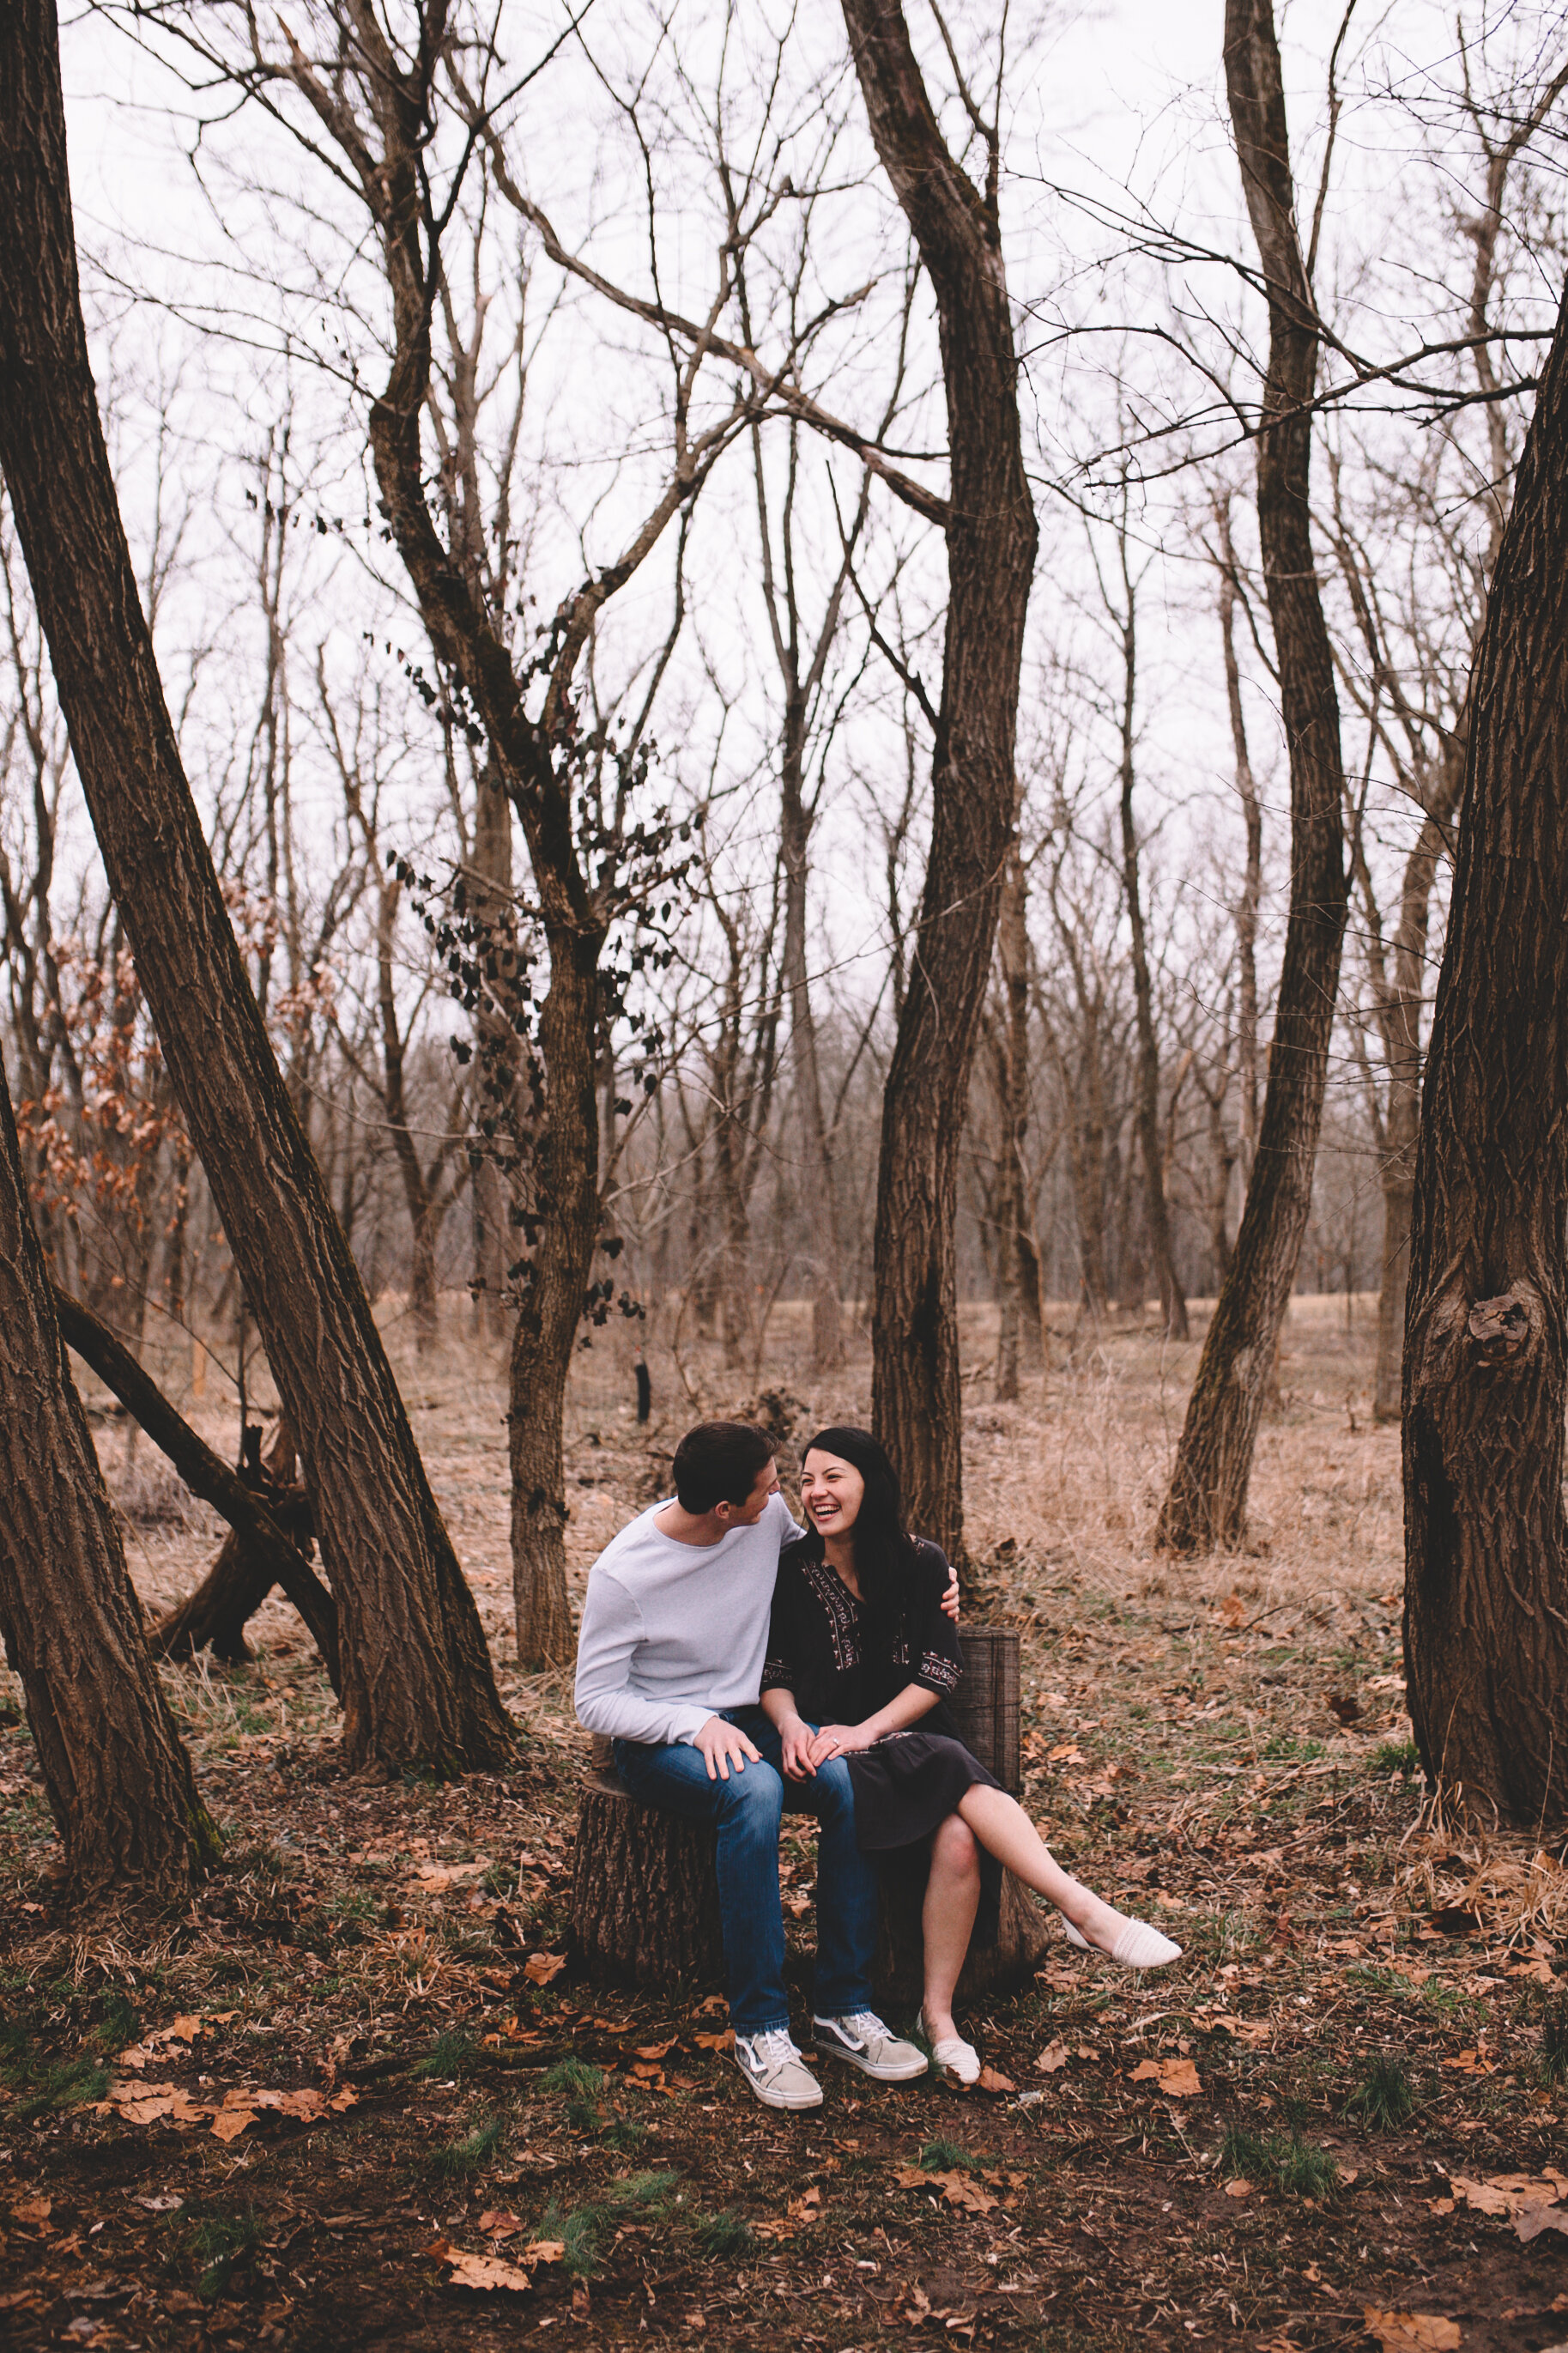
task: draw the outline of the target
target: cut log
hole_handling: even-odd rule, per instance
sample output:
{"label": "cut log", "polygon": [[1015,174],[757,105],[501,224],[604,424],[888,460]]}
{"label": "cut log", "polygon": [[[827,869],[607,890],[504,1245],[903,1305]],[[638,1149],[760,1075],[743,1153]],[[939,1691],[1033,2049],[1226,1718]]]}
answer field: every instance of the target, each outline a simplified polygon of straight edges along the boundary
{"label": "cut log", "polygon": [[578,1821],[572,1902],[572,1930],[574,1946],[594,1981],[626,1983],[663,1990],[722,1982],[723,1955],[711,1827],[640,1802],[627,1792],[613,1770],[595,1772],[584,1784]]}
{"label": "cut log", "polygon": [[964,1672],[957,1691],[946,1704],[963,1741],[1010,1794],[1018,1798],[1022,1789],[1019,1713],[1019,1637],[1012,1628],[966,1624],[960,1629]]}

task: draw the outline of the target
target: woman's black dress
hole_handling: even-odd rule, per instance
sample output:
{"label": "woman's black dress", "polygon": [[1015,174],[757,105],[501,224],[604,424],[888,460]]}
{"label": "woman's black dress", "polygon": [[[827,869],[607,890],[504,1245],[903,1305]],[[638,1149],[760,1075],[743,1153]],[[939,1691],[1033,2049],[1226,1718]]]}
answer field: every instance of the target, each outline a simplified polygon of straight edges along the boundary
{"label": "woman's black dress", "polygon": [[[808,1537],[781,1554],[762,1689],[789,1689],[803,1716],[815,1725],[861,1723],[912,1683],[937,1694],[937,1704],[915,1726],[845,1757],[854,1788],[858,1842],[863,1851],[893,1857],[926,1876],[931,1836],[972,1786],[1002,1786],[962,1742],[943,1701],[956,1689],[964,1669],[959,1637],[940,1604],[951,1575],[945,1556],[936,1544],[916,1538],[900,1622],[879,1627]],[[982,1896],[975,1934],[981,1945],[994,1942],[1002,1877],[1001,1863],[981,1850]]]}

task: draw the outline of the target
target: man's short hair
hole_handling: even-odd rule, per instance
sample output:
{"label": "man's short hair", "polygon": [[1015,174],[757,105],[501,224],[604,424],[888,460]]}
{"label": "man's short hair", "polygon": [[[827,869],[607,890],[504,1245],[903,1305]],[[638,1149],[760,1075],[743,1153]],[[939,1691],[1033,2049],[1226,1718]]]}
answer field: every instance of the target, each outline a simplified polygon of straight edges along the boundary
{"label": "man's short hair", "polygon": [[759,1473],[773,1458],[776,1451],[773,1438],[756,1427],[741,1422],[719,1420],[699,1424],[688,1431],[678,1445],[673,1462],[673,1479],[680,1506],[693,1514],[707,1513],[723,1501],[739,1507],[750,1499]]}

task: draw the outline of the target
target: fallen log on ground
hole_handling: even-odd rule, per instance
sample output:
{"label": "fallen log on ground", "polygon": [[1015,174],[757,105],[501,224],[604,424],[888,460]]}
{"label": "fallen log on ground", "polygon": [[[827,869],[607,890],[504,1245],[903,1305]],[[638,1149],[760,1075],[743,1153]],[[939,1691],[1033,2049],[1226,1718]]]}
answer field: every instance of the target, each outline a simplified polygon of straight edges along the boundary
{"label": "fallen log on ground", "polygon": [[[215,1453],[184,1419],[121,1341],[96,1315],[56,1284],[51,1287],[58,1320],[68,1345],[97,1374],[174,1466],[191,1493],[211,1504],[233,1532],[208,1577],[174,1618],[181,1618],[206,1593],[205,1614],[211,1616],[215,1600],[222,1600],[222,1618],[231,1620],[252,1588],[257,1593],[245,1615],[250,1615],[276,1582],[309,1628],[335,1692],[341,1692],[336,1604],[333,1597],[276,1518],[263,1490],[252,1489]],[[216,1594],[208,1593],[222,1571],[223,1580]]]}

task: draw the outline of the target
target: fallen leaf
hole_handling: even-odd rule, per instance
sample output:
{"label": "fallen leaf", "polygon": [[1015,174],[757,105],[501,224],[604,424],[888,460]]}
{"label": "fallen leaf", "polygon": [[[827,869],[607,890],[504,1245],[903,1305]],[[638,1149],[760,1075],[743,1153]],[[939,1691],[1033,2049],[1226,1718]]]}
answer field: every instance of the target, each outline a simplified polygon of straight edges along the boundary
{"label": "fallen leaf", "polygon": [[1224,1623],[1232,1628],[1239,1627],[1247,1614],[1247,1606],[1238,1592],[1234,1589],[1219,1602],[1219,1612]]}
{"label": "fallen leaf", "polygon": [[1154,2081],[1162,2092],[1173,2096],[1184,2097],[1195,2095],[1202,2088],[1195,2066],[1190,2059],[1172,2056],[1158,2060],[1152,2058],[1143,2060],[1130,2073],[1129,2081]]}
{"label": "fallen leaf", "polygon": [[790,2217],[798,2223],[816,2220],[820,2211],[822,2200],[820,2188],[813,2187],[806,2189],[799,2198],[789,2201],[787,2211]]}
{"label": "fallen leaf", "polygon": [[212,2134],[226,2144],[237,2139],[256,2120],[255,2110],[242,2107],[226,2108],[213,2116]]}
{"label": "fallen leaf", "polygon": [[500,2258],[450,2250],[440,2258],[449,2267],[449,2284],[479,2291],[508,2290],[520,2293],[527,2290],[533,2284],[528,2270]]}
{"label": "fallen leaf", "polygon": [[1568,2235],[1568,2215],[1559,2208],[1544,2202],[1532,2202],[1520,2206],[1513,2217],[1516,2234],[1521,2242],[1529,2244],[1544,2231],[1551,2230]]}
{"label": "fallen leaf", "polygon": [[523,1975],[532,1983],[542,1985],[552,1982],[566,1967],[565,1957],[541,1952],[530,1955],[523,1965]]}
{"label": "fallen leaf", "polygon": [[1080,1749],[1070,1743],[1061,1743],[1048,1750],[1048,1762],[1085,1765],[1089,1760]]}
{"label": "fallen leaf", "polygon": [[983,2067],[978,2080],[978,2089],[984,2093],[994,2095],[1010,2094],[1016,2091],[1017,2085],[1004,2073],[987,2065]]}
{"label": "fallen leaf", "polygon": [[637,2059],[646,2062],[656,2062],[662,2059],[676,2044],[678,2037],[672,2036],[660,2042],[637,2048],[635,2054]]}
{"label": "fallen leaf", "polygon": [[693,2040],[698,2048],[717,2052],[726,2052],[733,2046],[733,2029],[726,2029],[721,2032],[710,2033],[699,2031],[694,2034]]}
{"label": "fallen leaf", "polygon": [[190,2043],[206,2031],[205,2022],[198,2015],[178,2015],[166,2031],[169,2037],[178,2039]]}
{"label": "fallen leaf", "polygon": [[1069,2057],[1068,2046],[1060,2040],[1052,2042],[1039,2054],[1035,2063],[1037,2071],[1047,2073],[1058,2072],[1068,2065]]}
{"label": "fallen leaf", "polygon": [[982,2214],[993,2211],[1000,2201],[988,2194],[970,2175],[956,2168],[942,2172],[928,2171],[917,2167],[902,2167],[896,2171],[895,2181],[902,2188],[940,2188],[945,2201],[963,2211]]}
{"label": "fallen leaf", "polygon": [[478,2226],[488,2236],[498,2239],[512,2235],[522,2227],[520,2218],[511,2212],[494,2210],[488,2210],[479,2215]]}
{"label": "fallen leaf", "polygon": [[1551,1960],[1542,1956],[1535,1956],[1507,1966],[1505,1975],[1510,1978],[1528,1978],[1543,1986],[1555,1987],[1557,1981],[1555,1970]]}
{"label": "fallen leaf", "polygon": [[1488,2216],[1514,2216],[1526,2207],[1548,2209],[1558,2204],[1568,2186],[1568,2178],[1548,2168],[1542,2178],[1515,2174],[1500,2175],[1478,2180],[1457,2173],[1450,2177],[1450,2186],[1456,2200]]}
{"label": "fallen leaf", "polygon": [[920,2326],[930,2315],[931,2308],[929,2297],[917,2283],[905,2292],[903,2299],[895,2308],[895,2318],[912,2327]]}
{"label": "fallen leaf", "polygon": [[1244,2179],[1237,2179],[1226,2183],[1224,2194],[1232,2199],[1240,2199],[1251,2195],[1255,2185]]}
{"label": "fallen leaf", "polygon": [[47,2198],[33,2198],[14,2205],[11,2211],[18,2222],[41,2231],[49,2230],[53,2201]]}
{"label": "fallen leaf", "polygon": [[1362,1713],[1359,1702],[1353,1696],[1331,1694],[1328,1699],[1328,1706],[1342,1725],[1350,1725],[1358,1721]]}
{"label": "fallen leaf", "polygon": [[1175,2058],[1163,2063],[1158,2073],[1158,2084],[1161,2091],[1170,2096],[1189,2097],[1198,2094],[1202,2087],[1195,2065],[1190,2059]]}
{"label": "fallen leaf", "polygon": [[531,2242],[526,2252],[526,2258],[531,2264],[559,2263],[565,2253],[565,2242],[538,2240]]}
{"label": "fallen leaf", "polygon": [[1447,2353],[1462,2345],[1461,2332],[1457,2322],[1440,2316],[1410,2313],[1383,2313],[1369,2307],[1363,2310],[1366,2332],[1375,2337],[1384,2353]]}

